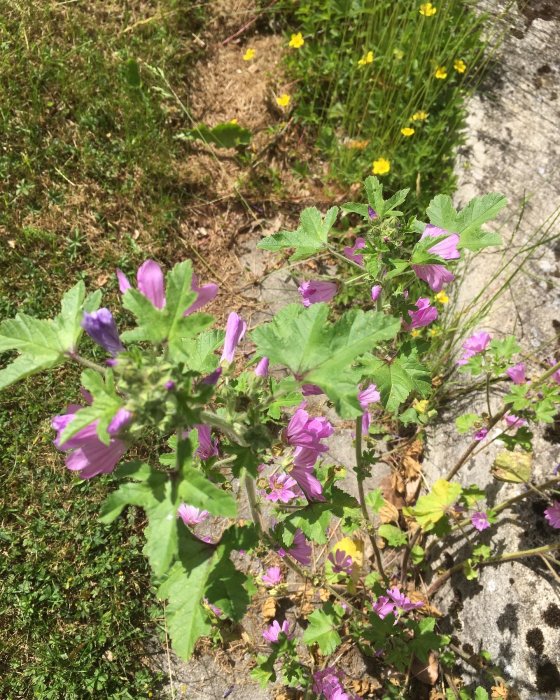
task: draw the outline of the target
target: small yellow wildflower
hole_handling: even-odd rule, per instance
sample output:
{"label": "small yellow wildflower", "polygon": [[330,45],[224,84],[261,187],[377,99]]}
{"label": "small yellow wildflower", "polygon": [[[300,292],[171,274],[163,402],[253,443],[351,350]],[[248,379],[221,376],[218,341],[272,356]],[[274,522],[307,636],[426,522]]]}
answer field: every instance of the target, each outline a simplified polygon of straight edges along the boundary
{"label": "small yellow wildflower", "polygon": [[435,295],[435,300],[439,303],[443,304],[447,304],[449,302],[449,298],[445,291],[442,290]]}
{"label": "small yellow wildflower", "polygon": [[374,59],[374,55],[373,51],[368,51],[362,58],[358,60],[358,66],[364,66],[372,63]]}
{"label": "small yellow wildflower", "polygon": [[424,111],[417,111],[412,115],[411,119],[414,121],[423,121],[427,119],[428,115],[428,113]]}
{"label": "small yellow wildflower", "polygon": [[289,47],[297,49],[301,48],[304,45],[305,41],[301,33],[301,32],[296,34],[292,34],[289,43]]}
{"label": "small yellow wildflower", "polygon": [[419,11],[421,15],[428,17],[435,15],[438,9],[430,2],[425,2],[420,5]]}
{"label": "small yellow wildflower", "polygon": [[233,125],[234,125],[238,124],[238,120],[236,118],[232,118],[229,123]]}
{"label": "small yellow wildflower", "polygon": [[256,50],[252,48],[248,48],[242,57],[244,61],[250,61],[254,59],[256,54]]}
{"label": "small yellow wildflower", "polygon": [[419,414],[423,414],[426,413],[428,408],[429,402],[429,401],[425,399],[423,400],[414,400],[412,406]]}
{"label": "small yellow wildflower", "polygon": [[393,54],[396,60],[400,60],[399,61],[403,59],[405,54],[403,50],[398,48],[396,48],[393,50]]}
{"label": "small yellow wildflower", "polygon": [[415,133],[415,129],[410,127],[403,127],[405,128],[401,128],[401,134],[406,137],[410,137],[411,136]]}
{"label": "small yellow wildflower", "polygon": [[276,98],[276,100],[277,104],[282,108],[286,108],[290,104],[291,98],[291,96],[285,93]]}
{"label": "small yellow wildflower", "polygon": [[438,66],[434,74],[436,79],[440,79],[443,80],[447,78],[447,72],[446,68],[442,66]]}
{"label": "small yellow wildflower", "polygon": [[465,62],[461,59],[456,59],[453,64],[454,68],[457,72],[461,74],[465,73],[467,67]]}
{"label": "small yellow wildflower", "polygon": [[420,336],[421,334],[421,333],[418,329],[414,329],[412,330],[411,331],[411,336],[412,338],[416,338]]}
{"label": "small yellow wildflower", "polygon": [[440,336],[440,329],[436,328],[430,328],[428,332],[431,338],[432,337],[437,337],[439,334]]}
{"label": "small yellow wildflower", "polygon": [[390,161],[382,157],[373,161],[373,175],[384,175],[389,173],[391,166]]}

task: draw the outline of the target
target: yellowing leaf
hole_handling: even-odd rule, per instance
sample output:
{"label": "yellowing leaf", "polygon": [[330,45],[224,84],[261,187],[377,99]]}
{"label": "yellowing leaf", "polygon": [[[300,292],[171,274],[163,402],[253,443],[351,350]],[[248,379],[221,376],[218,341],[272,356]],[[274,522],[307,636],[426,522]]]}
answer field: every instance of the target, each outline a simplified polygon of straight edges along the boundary
{"label": "yellowing leaf", "polygon": [[461,485],[440,479],[433,486],[429,494],[420,497],[414,507],[402,509],[405,514],[414,517],[424,530],[429,530],[446,514],[448,510],[456,501],[461,493]]}
{"label": "yellowing leaf", "polygon": [[531,453],[523,452],[515,452],[504,450],[499,452],[494,461],[492,468],[492,473],[496,480],[517,483],[524,483],[530,481],[532,470],[532,457]]}

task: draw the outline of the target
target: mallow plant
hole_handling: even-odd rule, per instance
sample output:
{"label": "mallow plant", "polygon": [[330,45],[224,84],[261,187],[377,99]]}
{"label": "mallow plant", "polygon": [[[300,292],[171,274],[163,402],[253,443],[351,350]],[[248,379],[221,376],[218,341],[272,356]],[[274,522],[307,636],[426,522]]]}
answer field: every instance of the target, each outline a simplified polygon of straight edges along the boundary
{"label": "mallow plant", "polygon": [[[405,201],[406,189],[386,200],[376,177],[365,180],[367,202],[342,206],[342,213],[362,219],[364,234],[339,249],[331,233],[341,212],[334,206],[324,216],[315,208],[304,209],[298,229],[280,232],[260,241],[263,250],[290,251],[292,263],[325,254],[340,262],[340,279],[307,279],[300,283],[301,303],[287,305],[269,321],[252,328],[232,309],[223,329],[202,309],[220,293],[216,284],[200,284],[187,260],[165,272],[151,259],[138,268],[135,283],[117,270],[123,310],[117,317],[103,305],[100,290],[88,294],[80,281],[63,296],[60,312],[49,321],[21,314],[0,324],[0,351],[12,353],[0,373],[0,388],[70,362],[84,366],[74,403],[52,418],[53,439],[74,479],[104,478],[114,488],[101,508],[100,520],[108,525],[130,506],[145,512],[145,548],[158,598],[165,602],[166,625],[177,655],[188,659],[201,637],[214,635],[228,621],[241,621],[258,591],[276,599],[288,596],[298,578],[321,593],[305,617],[288,612],[263,624],[262,638],[251,640],[255,656],[254,677],[264,685],[277,681],[327,700],[359,697],[337,660],[340,644],[353,644],[385,670],[385,697],[406,697],[412,670],[425,667],[438,652],[441,668],[454,666],[456,649],[439,629],[429,597],[454,574],[475,578],[482,566],[525,556],[552,557],[557,541],[524,552],[494,553],[478,533],[498,529],[504,513],[536,492],[548,501],[542,518],[552,534],[560,525],[557,472],[543,483],[533,484],[530,466],[532,426],[554,420],[560,401],[560,364],[546,358],[541,372],[528,367],[514,338],[492,338],[481,329],[466,339],[456,362],[466,376],[483,377],[487,393],[498,385],[508,387],[499,410],[462,415],[456,429],[471,436],[469,447],[447,473],[401,509],[391,505],[380,488],[367,491],[363,483],[385,456],[419,457],[425,425],[438,419],[428,342],[420,331],[436,321],[462,255],[501,243],[498,236],[481,228],[506,204],[501,194],[476,198],[458,212],[446,196],[435,197],[426,211],[427,221],[405,220],[398,208]],[[497,478],[527,485],[519,494],[489,508],[485,491],[474,485],[464,489],[454,478],[468,458],[499,439],[504,448],[492,467]],[[445,571],[438,570],[434,553],[463,536],[471,553]],[[341,467],[330,455],[331,437],[337,433],[352,441],[355,460]],[[343,311],[335,299],[343,284],[361,285],[363,302]],[[101,364],[86,356],[81,348],[84,331],[107,355]],[[355,488],[341,484],[346,470],[354,473]],[[488,698],[482,686],[462,696]]]}

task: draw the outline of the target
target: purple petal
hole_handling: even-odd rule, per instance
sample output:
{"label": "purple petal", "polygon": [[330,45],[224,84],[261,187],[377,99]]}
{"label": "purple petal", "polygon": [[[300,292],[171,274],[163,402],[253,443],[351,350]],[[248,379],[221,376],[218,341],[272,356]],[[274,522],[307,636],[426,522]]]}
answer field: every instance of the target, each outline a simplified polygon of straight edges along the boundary
{"label": "purple petal", "polygon": [[147,298],[151,301],[154,306],[159,309],[163,309],[166,303],[165,294],[164,277],[161,267],[155,261],[148,259],[139,268],[137,274],[137,282],[139,291]]}

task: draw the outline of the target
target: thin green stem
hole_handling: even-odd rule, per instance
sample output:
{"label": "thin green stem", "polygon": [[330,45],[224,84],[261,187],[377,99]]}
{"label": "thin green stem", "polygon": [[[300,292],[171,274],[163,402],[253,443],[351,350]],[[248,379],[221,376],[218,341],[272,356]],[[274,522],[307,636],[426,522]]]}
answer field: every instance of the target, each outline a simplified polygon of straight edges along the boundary
{"label": "thin green stem", "polygon": [[206,411],[201,411],[201,418],[202,422],[216,428],[225,434],[236,443],[242,446],[247,446],[247,443],[242,435],[241,436],[229,422],[217,415]]}
{"label": "thin green stem", "polygon": [[366,505],[364,488],[363,484],[364,478],[363,470],[362,441],[362,417],[356,418],[356,431],[355,446],[357,483],[360,507],[366,523],[366,527],[370,541],[372,545],[377,565],[378,570],[385,582],[389,581],[384,569],[382,558],[375,537],[375,529]]}
{"label": "thin green stem", "polygon": [[107,368],[101,365],[87,359],[75,352],[72,351],[67,353],[67,356],[71,359],[85,367],[92,369],[101,373],[105,375]]}

